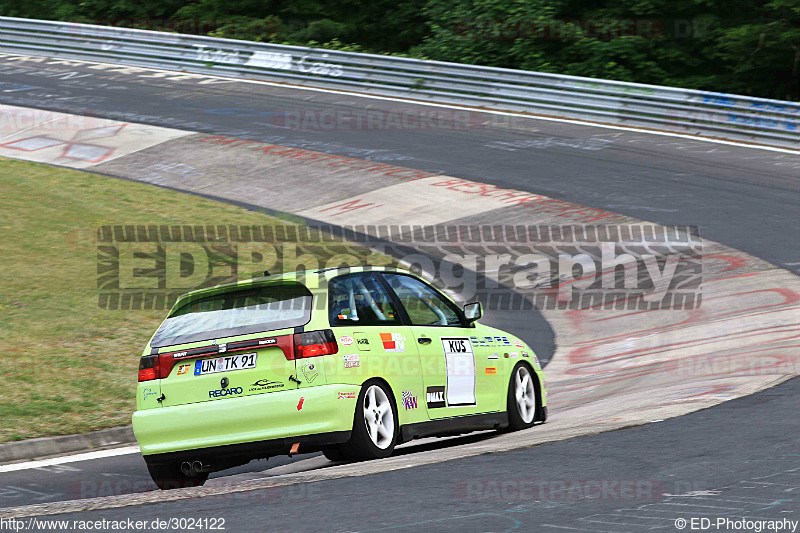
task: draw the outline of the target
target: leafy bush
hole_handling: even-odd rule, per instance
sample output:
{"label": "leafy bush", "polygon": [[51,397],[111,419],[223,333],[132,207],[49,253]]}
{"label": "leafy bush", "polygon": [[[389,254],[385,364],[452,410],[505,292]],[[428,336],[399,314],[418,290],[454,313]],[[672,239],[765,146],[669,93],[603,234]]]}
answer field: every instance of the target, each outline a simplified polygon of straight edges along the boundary
{"label": "leafy bush", "polygon": [[331,0],[273,1],[249,0],[136,0],[0,0],[1,15],[101,23],[259,41],[319,46],[335,49],[404,55],[421,58],[677,86],[784,99],[800,100],[800,3],[796,0],[501,0]]}

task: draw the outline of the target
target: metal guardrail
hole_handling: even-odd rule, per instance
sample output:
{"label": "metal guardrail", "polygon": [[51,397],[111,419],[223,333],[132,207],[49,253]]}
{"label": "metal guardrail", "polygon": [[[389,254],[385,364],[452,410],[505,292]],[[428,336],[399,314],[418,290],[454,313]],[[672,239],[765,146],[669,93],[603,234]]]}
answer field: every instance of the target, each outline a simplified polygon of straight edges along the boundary
{"label": "metal guardrail", "polygon": [[0,17],[0,53],[38,55],[189,72],[314,86],[441,103],[499,109],[688,133],[800,147],[800,103],[719,93],[508,69],[347,52],[113,27],[14,18]]}

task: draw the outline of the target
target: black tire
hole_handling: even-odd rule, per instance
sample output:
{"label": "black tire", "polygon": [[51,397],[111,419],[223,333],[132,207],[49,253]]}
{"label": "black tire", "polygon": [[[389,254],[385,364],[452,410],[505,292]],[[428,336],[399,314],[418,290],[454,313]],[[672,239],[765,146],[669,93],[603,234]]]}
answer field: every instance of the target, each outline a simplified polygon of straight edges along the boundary
{"label": "black tire", "polygon": [[[507,431],[515,431],[532,427],[537,420],[537,414],[540,408],[539,388],[536,384],[537,377],[535,373],[531,370],[529,366],[523,363],[518,363],[512,372],[508,387],[507,398],[507,410],[509,425]],[[526,399],[532,390],[533,403],[524,413],[517,400],[517,380],[518,374],[524,383],[524,376],[528,375],[528,380],[525,387]]]}
{"label": "black tire", "polygon": [[[389,457],[393,452],[398,439],[398,422],[397,411],[391,391],[385,384],[377,380],[371,380],[364,384],[359,395],[354,416],[353,427],[350,439],[345,443],[338,446],[344,460],[365,460]],[[380,418],[380,423],[375,422],[382,427],[385,431],[391,428],[391,436],[387,438],[385,434],[377,433],[380,446],[375,441],[371,435],[374,430],[375,425],[368,427],[364,409],[375,409],[384,404],[387,409]],[[367,405],[373,401],[369,395],[371,390],[375,393],[376,405]],[[377,399],[378,391],[383,392],[383,398]],[[374,411],[365,413],[370,417],[375,417]],[[391,421],[385,419],[391,413]]]}
{"label": "black tire", "polygon": [[340,461],[344,460],[343,454],[339,446],[334,446],[327,448],[323,449],[323,454],[328,460],[333,461]]}
{"label": "black tire", "polygon": [[209,473],[199,473],[192,476],[187,476],[180,471],[180,463],[152,463],[146,460],[148,470],[153,481],[159,489],[164,490],[201,486],[205,484],[209,476]]}

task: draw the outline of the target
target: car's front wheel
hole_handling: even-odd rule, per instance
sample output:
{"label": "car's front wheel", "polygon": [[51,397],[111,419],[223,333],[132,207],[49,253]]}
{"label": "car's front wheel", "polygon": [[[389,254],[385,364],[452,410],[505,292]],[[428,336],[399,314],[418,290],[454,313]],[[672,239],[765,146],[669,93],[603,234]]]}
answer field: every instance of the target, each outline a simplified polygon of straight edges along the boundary
{"label": "car's front wheel", "polygon": [[363,386],[359,396],[354,417],[353,430],[349,441],[341,445],[339,449],[344,459],[357,460],[371,459],[387,457],[391,455],[397,441],[398,426],[396,410],[391,393],[381,381],[369,381]]}
{"label": "car's front wheel", "polygon": [[513,371],[508,388],[507,405],[507,410],[509,422],[508,430],[514,431],[531,427],[534,423],[538,405],[538,399],[537,390],[534,381],[536,378],[531,372],[528,366],[524,364],[518,364]]}
{"label": "car's front wheel", "polygon": [[159,489],[164,490],[202,486],[207,480],[209,475],[207,472],[188,475],[184,474],[181,470],[181,463],[153,463],[145,459],[147,467],[153,481]]}

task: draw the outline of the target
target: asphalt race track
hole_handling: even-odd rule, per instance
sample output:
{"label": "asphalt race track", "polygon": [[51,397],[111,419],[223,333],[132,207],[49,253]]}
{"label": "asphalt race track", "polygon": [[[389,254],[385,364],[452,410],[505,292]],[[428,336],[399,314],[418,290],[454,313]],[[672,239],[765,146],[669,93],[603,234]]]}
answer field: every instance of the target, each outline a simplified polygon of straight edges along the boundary
{"label": "asphalt race track", "polygon": [[[800,423],[797,414],[800,382],[797,378],[775,388],[712,408],[647,426],[564,441],[511,452],[486,455],[393,472],[177,502],[58,516],[56,519],[107,520],[181,517],[226,518],[229,529],[236,531],[464,531],[577,531],[619,533],[653,530],[676,532],[675,519],[696,517],[800,520],[797,490],[800,485],[800,456],[797,445]],[[604,480],[619,483],[601,488]]]}
{"label": "asphalt race track", "polygon": [[120,120],[210,133],[379,161],[542,194],[663,224],[690,224],[700,226],[704,237],[739,249],[794,272],[800,272],[800,246],[791,237],[800,219],[798,207],[800,159],[798,155],[638,133],[477,113],[469,128],[403,129],[367,130],[357,127],[308,130],[287,129],[282,113],[342,111],[417,109],[430,113],[434,108],[390,101],[230,81],[204,85],[192,78],[185,81],[146,77],[148,73],[105,72],[78,64],[46,65],[46,76],[41,65],[26,65],[0,58],[0,73],[7,88],[0,95],[0,103],[92,115]]}
{"label": "asphalt race track", "polygon": [[[793,272],[800,273],[800,246],[796,235],[800,214],[800,155],[557,122],[479,114],[465,129],[287,129],[286,113],[429,108],[384,100],[247,83],[153,78],[139,72],[110,72],[76,64],[34,66],[0,58],[5,91],[0,93],[0,103],[89,115],[271,143],[389,163],[527,191],[664,224],[700,225],[704,237],[741,250]],[[377,474],[232,495],[82,513],[79,518],[225,517],[233,530],[322,530],[431,529],[475,531],[520,529],[551,524],[550,530],[611,531],[673,530],[676,517],[724,515],[797,520],[800,482],[799,381],[795,379],[765,392],[652,425],[524,449]],[[137,454],[61,467],[0,474],[0,508],[77,497],[105,479],[145,479],[137,490],[147,490],[145,465]],[[624,480],[656,483],[651,494],[629,499],[613,492],[606,498],[561,498],[558,481]],[[495,498],[489,490],[492,480],[531,480],[549,480],[548,492]],[[244,478],[264,469],[263,462],[236,470]],[[273,458],[268,467],[280,466],[285,459]],[[298,456],[297,464],[321,458]],[[447,448],[451,440],[429,445]]]}

